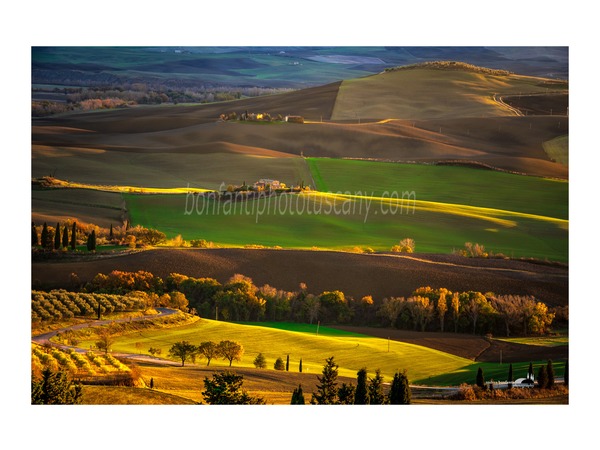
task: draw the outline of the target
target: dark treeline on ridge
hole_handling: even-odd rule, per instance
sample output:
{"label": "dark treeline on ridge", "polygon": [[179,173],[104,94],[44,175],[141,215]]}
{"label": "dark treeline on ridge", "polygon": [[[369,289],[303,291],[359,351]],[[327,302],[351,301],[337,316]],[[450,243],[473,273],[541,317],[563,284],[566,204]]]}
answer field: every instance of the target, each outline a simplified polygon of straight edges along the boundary
{"label": "dark treeline on ridge", "polygon": [[338,290],[312,293],[306,284],[301,283],[296,291],[285,291],[269,285],[256,286],[251,278],[237,273],[223,284],[212,278],[196,278],[172,272],[165,280],[146,271],[131,272],[113,271],[108,274],[99,273],[86,285],[72,285],[71,289],[85,292],[123,295],[138,292],[145,297],[155,298],[155,306],[170,306],[160,303],[165,294],[182,293],[186,300],[179,303],[185,311],[207,318],[238,322],[283,321],[316,324],[343,324],[365,326],[388,327],[421,331],[441,331],[479,334],[512,335],[544,334],[551,331],[551,325],[565,325],[568,320],[568,311],[564,308],[549,309],[547,305],[531,296],[503,295],[470,291],[466,292],[452,292],[444,288],[421,287],[415,290],[410,297],[390,297],[378,299],[371,296],[353,298]]}

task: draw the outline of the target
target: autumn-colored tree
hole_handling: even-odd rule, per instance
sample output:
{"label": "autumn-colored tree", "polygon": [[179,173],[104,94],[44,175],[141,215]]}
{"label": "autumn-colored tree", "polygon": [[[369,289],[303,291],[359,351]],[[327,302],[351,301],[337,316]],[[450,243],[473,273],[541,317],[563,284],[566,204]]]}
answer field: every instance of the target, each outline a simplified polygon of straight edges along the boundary
{"label": "autumn-colored tree", "polygon": [[461,307],[459,295],[457,292],[454,292],[453,296],[451,300],[451,308],[454,325],[454,333],[458,332],[458,326],[461,313]]}
{"label": "autumn-colored tree", "polygon": [[537,302],[534,307],[533,312],[529,320],[529,329],[532,333],[537,334],[544,334],[552,323],[556,314],[549,312],[548,308],[545,304],[541,302]]}
{"label": "autumn-colored tree", "polygon": [[431,320],[433,316],[434,312],[434,307],[433,302],[430,302],[429,297],[415,296],[408,299],[408,303],[415,328],[419,327],[421,331],[424,331]]}
{"label": "autumn-colored tree", "polygon": [[233,361],[240,361],[244,353],[244,349],[242,345],[238,342],[233,341],[229,340],[224,340],[219,343],[220,353],[223,359],[229,360],[229,366],[231,367]]}
{"label": "autumn-colored tree", "polygon": [[437,311],[440,322],[440,331],[443,332],[444,330],[444,321],[446,313],[448,309],[447,301],[446,298],[446,294],[442,292],[439,297],[439,298],[437,302]]}
{"label": "autumn-colored tree", "polygon": [[212,359],[217,358],[221,356],[221,350],[220,346],[216,343],[211,341],[203,342],[198,346],[198,353],[207,359],[207,366],[209,366]]}
{"label": "autumn-colored tree", "polygon": [[107,354],[110,350],[111,346],[113,345],[115,340],[113,332],[108,328],[102,327],[97,331],[97,335],[99,340],[96,342],[96,346],[99,350],[103,351]]}

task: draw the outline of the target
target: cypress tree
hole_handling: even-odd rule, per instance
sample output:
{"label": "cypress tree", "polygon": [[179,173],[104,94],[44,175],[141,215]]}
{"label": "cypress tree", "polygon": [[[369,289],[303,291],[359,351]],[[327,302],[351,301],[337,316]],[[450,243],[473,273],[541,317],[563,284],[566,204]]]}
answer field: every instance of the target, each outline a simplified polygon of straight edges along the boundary
{"label": "cypress tree", "polygon": [[533,366],[531,362],[530,363],[528,371],[528,378],[531,380],[533,380],[534,377],[532,376],[534,375]]}
{"label": "cypress tree", "polygon": [[71,248],[73,251],[76,249],[76,222],[73,222],[72,227],[71,234],[71,238],[70,242]]}
{"label": "cypress tree", "polygon": [[32,222],[32,247],[37,247],[39,244],[39,240],[37,231],[34,222]]}
{"label": "cypress tree", "polygon": [[305,404],[305,400],[302,389],[301,385],[299,384],[298,388],[293,391],[290,405],[299,405],[299,404],[303,405]]}
{"label": "cypress tree", "polygon": [[289,371],[289,355],[288,353],[286,360],[286,369],[284,370]]}
{"label": "cypress tree", "polygon": [[512,388],[513,376],[513,369],[512,362],[509,366],[508,379],[508,387],[511,388]]}
{"label": "cypress tree", "polygon": [[357,373],[357,385],[355,393],[355,399],[354,404],[359,405],[364,405],[369,404],[369,400],[367,388],[367,372],[366,368],[361,368]]}
{"label": "cypress tree", "polygon": [[375,377],[370,379],[370,383],[368,388],[369,396],[369,404],[376,404],[380,405],[385,403],[385,397],[383,391],[383,376],[381,376],[380,369],[376,369]]}
{"label": "cypress tree", "polygon": [[481,388],[484,388],[485,385],[483,371],[481,367],[479,367],[478,370],[476,378],[476,385]]}
{"label": "cypress tree", "polygon": [[95,230],[92,230],[92,234],[88,235],[87,243],[87,247],[88,251],[95,251],[96,247],[95,238]]}
{"label": "cypress tree", "polygon": [[547,388],[553,388],[555,383],[555,375],[552,360],[548,360],[546,369],[548,381],[547,384]]}
{"label": "cypress tree", "polygon": [[537,379],[538,386],[540,389],[544,389],[548,387],[548,375],[546,366],[543,365],[539,367]]}
{"label": "cypress tree", "polygon": [[64,248],[68,248],[69,244],[68,228],[65,224],[63,231],[62,242],[62,247]]}
{"label": "cypress tree", "polygon": [[564,370],[564,385],[567,386],[568,386],[569,382],[568,375],[568,359],[565,363]]}
{"label": "cypress tree", "polygon": [[54,239],[54,249],[58,250],[59,248],[60,250],[61,242],[61,237],[60,228],[60,224],[57,222]]}
{"label": "cypress tree", "polygon": [[44,249],[46,249],[51,248],[52,244],[50,237],[49,230],[48,230],[46,222],[44,222],[41,234],[41,244]]}
{"label": "cypress tree", "polygon": [[342,384],[338,390],[338,394],[339,404],[344,405],[350,405],[354,404],[355,392],[355,386],[351,384],[342,383]]}
{"label": "cypress tree", "polygon": [[114,239],[113,229],[112,222],[110,226],[109,239],[112,240]]}
{"label": "cypress tree", "polygon": [[334,361],[334,356],[326,359],[326,364],[325,364],[322,372],[322,376],[317,376],[319,383],[317,386],[317,393],[312,393],[311,404],[331,405],[339,403],[337,393],[338,389],[337,386],[338,366]]}
{"label": "cypress tree", "polygon": [[393,379],[388,397],[390,404],[411,404],[411,393],[407,376],[406,375],[406,370],[402,373],[396,372]]}
{"label": "cypress tree", "polygon": [[299,371],[301,374],[302,370],[302,357],[299,362]]}

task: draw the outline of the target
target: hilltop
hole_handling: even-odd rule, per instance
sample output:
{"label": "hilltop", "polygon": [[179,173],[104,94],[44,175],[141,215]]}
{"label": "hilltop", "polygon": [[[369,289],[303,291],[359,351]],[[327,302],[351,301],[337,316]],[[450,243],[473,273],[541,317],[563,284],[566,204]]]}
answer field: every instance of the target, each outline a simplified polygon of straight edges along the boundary
{"label": "hilltop", "polygon": [[429,62],[424,62],[388,68],[385,69],[385,72],[402,70],[423,69],[452,70],[456,70],[498,76],[506,76],[511,74],[511,72],[507,70],[497,69],[492,69],[459,61],[427,61]]}

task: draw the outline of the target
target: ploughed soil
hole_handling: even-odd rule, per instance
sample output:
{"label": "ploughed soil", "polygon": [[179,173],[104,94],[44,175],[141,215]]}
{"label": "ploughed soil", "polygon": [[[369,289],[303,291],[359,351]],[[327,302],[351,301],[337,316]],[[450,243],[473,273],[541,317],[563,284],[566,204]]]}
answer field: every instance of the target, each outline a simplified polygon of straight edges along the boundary
{"label": "ploughed soil", "polygon": [[568,115],[569,98],[568,93],[550,93],[548,94],[516,95],[502,96],[502,100],[509,105],[518,109],[527,115]]}
{"label": "ploughed soil", "polygon": [[546,347],[505,342],[476,335],[446,332],[423,332],[382,328],[347,326],[334,326],[333,328],[404,342],[422,346],[445,352],[476,361],[485,362],[499,362],[501,357],[503,362],[521,362],[525,360],[564,359],[568,358],[568,346]]}
{"label": "ploughed soil", "polygon": [[151,249],[121,256],[65,261],[32,262],[32,288],[71,288],[70,275],[75,272],[83,284],[88,282],[98,273],[109,273],[114,270],[129,271],[145,270],[165,279],[171,272],[196,277],[212,277],[223,283],[236,273],[251,277],[257,286],[268,284],[277,288],[292,291],[298,290],[300,283],[306,283],[310,293],[319,294],[325,291],[338,290],[357,299],[369,294],[378,299],[393,296],[410,296],[415,289],[423,286],[444,287],[452,291],[466,291],[493,292],[497,294],[531,295],[551,306],[563,306],[568,304],[568,267],[560,264],[553,265],[511,260],[466,258],[454,255],[415,254],[410,256],[391,254],[358,254],[328,251],[248,249]]}

